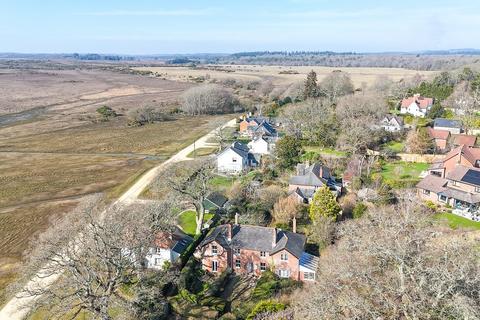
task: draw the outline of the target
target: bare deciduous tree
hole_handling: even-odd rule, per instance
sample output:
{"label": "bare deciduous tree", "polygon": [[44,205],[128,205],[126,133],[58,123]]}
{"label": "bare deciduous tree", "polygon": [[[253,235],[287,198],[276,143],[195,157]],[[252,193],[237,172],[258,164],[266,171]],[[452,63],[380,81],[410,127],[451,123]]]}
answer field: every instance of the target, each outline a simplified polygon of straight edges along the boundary
{"label": "bare deciduous tree", "polygon": [[[35,297],[36,307],[44,307],[52,318],[70,317],[74,318],[81,312],[85,310],[97,318],[110,320],[109,309],[117,304],[129,307],[129,302],[124,300],[119,291],[123,285],[131,284],[142,275],[143,265],[157,232],[171,230],[170,210],[163,206],[144,206],[114,207],[104,211],[97,207],[99,197],[91,197],[82,206],[59,221],[39,238],[34,249],[28,254],[29,260],[24,274],[29,277],[34,275],[31,281],[20,292],[19,297]],[[46,279],[52,277],[58,278],[52,285]]]}
{"label": "bare deciduous tree", "polygon": [[298,214],[301,209],[301,205],[294,198],[290,197],[286,197],[284,198],[280,198],[275,204],[273,210],[273,217],[276,223],[288,223],[295,217],[297,218]]}
{"label": "bare deciduous tree", "polygon": [[480,286],[479,240],[461,232],[445,231],[433,225],[427,210],[414,201],[415,197],[408,193],[398,206],[372,210],[364,217],[343,223],[338,233],[340,239],[330,251],[320,261],[316,284],[305,290],[303,298],[297,299],[296,318],[313,319],[477,319],[480,315],[480,296],[477,291]]}
{"label": "bare deciduous tree", "polygon": [[182,95],[183,99],[182,110],[186,113],[190,115],[212,114],[225,113],[230,113],[234,110],[235,100],[230,91],[220,86],[211,84],[190,88]]}
{"label": "bare deciduous tree", "polygon": [[212,164],[207,161],[197,161],[192,164],[189,175],[186,180],[182,178],[171,181],[172,188],[185,198],[186,201],[196,209],[196,234],[200,234],[203,227],[205,211],[204,202],[206,198],[211,191],[210,181],[213,176],[213,171]]}
{"label": "bare deciduous tree", "polygon": [[354,87],[352,82],[348,73],[343,72],[339,71],[334,71],[329,74],[321,81],[319,85],[320,89],[322,95],[326,96],[331,102],[335,102],[339,97],[351,94],[354,92]]}

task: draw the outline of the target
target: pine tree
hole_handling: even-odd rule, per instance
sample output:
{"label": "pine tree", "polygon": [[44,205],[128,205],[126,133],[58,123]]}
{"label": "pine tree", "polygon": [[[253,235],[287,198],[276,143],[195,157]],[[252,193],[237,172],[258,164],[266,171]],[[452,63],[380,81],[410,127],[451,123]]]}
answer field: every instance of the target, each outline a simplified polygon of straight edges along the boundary
{"label": "pine tree", "polygon": [[310,205],[309,215],[311,220],[315,221],[322,217],[330,218],[334,221],[341,212],[341,208],[337,201],[335,196],[327,186],[324,186],[316,191],[313,197],[312,201]]}
{"label": "pine tree", "polygon": [[307,78],[305,82],[304,92],[303,96],[304,100],[314,97],[318,96],[317,77],[316,73],[313,70],[308,73]]}

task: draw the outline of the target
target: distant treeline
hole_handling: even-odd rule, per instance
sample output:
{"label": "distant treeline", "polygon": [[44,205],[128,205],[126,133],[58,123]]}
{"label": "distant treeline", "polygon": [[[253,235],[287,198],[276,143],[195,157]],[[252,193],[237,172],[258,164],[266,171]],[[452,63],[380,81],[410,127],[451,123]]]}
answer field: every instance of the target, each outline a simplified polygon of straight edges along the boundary
{"label": "distant treeline", "polygon": [[135,60],[135,57],[131,56],[110,55],[106,55],[93,53],[83,54],[75,53],[70,56],[71,55],[65,55],[65,58],[71,58],[79,60],[95,60],[114,61],[131,61]]}
{"label": "distant treeline", "polygon": [[305,65],[335,67],[389,67],[404,68],[418,70],[450,70],[459,68],[467,64],[472,64],[480,62],[480,51],[476,50],[464,51],[447,50],[445,51],[432,51],[414,54],[410,53],[363,53],[345,52],[339,53],[328,51],[291,51],[293,52],[279,51],[243,52],[218,58],[211,62],[227,64],[251,64],[274,65],[297,66]]}

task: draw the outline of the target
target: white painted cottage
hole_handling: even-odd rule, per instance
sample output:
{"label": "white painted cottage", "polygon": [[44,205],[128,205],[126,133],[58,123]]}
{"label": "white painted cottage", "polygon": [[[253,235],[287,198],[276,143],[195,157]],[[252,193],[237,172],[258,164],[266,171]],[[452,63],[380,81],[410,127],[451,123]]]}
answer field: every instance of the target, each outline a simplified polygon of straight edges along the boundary
{"label": "white painted cottage", "polygon": [[245,171],[250,167],[254,167],[258,165],[258,162],[249,149],[248,146],[236,141],[232,145],[221,152],[217,157],[217,169],[219,173],[230,174],[239,174]]}
{"label": "white painted cottage", "polygon": [[165,232],[161,232],[157,234],[154,244],[149,250],[149,252],[145,258],[146,267],[154,269],[162,269],[166,262],[174,263],[191,243],[192,243],[193,239],[179,230],[173,233]]}
{"label": "white painted cottage", "polygon": [[266,155],[264,154],[269,154],[273,151],[274,143],[272,143],[271,139],[270,139],[263,137],[257,137],[248,143],[248,147],[249,147],[251,153],[255,154]]}
{"label": "white painted cottage", "polygon": [[403,99],[401,103],[401,107],[400,114],[410,114],[416,117],[425,117],[427,113],[432,107],[434,102],[433,98],[424,97],[419,94],[415,94],[414,96]]}

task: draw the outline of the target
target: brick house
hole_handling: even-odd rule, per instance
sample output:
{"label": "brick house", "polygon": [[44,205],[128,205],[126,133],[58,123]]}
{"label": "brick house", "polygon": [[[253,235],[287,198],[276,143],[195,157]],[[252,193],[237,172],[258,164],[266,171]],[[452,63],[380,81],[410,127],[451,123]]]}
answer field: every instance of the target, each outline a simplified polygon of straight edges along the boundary
{"label": "brick house", "polygon": [[445,178],[433,175],[428,175],[417,184],[417,192],[420,198],[424,200],[429,200],[435,203],[449,205],[453,208],[453,213],[463,216],[476,221],[480,221],[480,169],[461,165],[457,165],[454,170],[450,171]]}
{"label": "brick house", "polygon": [[269,268],[280,277],[289,278],[300,281],[314,281],[319,258],[305,252],[304,248],[306,239],[304,235],[275,228],[247,225],[242,225],[238,224],[224,224],[213,229],[199,245],[195,253],[196,257],[201,260],[203,270],[213,273],[219,273],[230,270],[238,274],[259,276]]}
{"label": "brick house", "polygon": [[429,127],[427,129],[430,137],[434,142],[436,150],[441,151],[443,151],[447,149],[450,136],[450,131],[446,130],[438,129],[436,129]]}
{"label": "brick house", "polygon": [[468,147],[470,146],[462,145],[452,150],[446,154],[443,160],[439,161],[433,163],[429,169],[429,174],[437,175],[444,178],[450,172],[454,170],[457,165],[463,165],[469,167],[480,167],[480,148]]}

